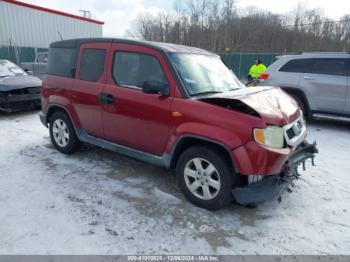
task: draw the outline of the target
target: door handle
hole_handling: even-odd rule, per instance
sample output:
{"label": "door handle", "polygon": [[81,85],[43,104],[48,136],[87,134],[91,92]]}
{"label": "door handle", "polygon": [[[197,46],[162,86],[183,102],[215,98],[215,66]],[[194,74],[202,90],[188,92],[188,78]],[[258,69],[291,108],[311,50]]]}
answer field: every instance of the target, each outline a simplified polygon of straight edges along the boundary
{"label": "door handle", "polygon": [[112,94],[104,93],[103,92],[99,94],[98,97],[99,101],[103,104],[113,104],[115,102],[115,98]]}
{"label": "door handle", "polygon": [[314,78],[308,76],[304,76],[303,79],[308,80],[314,80]]}

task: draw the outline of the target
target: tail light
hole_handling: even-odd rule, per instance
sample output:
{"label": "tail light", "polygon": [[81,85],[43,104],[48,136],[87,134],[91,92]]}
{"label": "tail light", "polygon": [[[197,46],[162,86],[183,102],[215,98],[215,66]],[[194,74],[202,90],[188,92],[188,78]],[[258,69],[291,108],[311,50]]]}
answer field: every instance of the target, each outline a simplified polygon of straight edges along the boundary
{"label": "tail light", "polygon": [[261,80],[267,80],[269,78],[269,74],[262,74],[260,77]]}

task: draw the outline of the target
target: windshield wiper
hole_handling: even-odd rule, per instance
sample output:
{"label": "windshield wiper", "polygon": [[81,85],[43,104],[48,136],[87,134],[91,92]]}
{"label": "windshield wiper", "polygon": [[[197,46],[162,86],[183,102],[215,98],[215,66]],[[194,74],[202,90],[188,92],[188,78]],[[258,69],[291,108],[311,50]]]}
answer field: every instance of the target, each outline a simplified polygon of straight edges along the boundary
{"label": "windshield wiper", "polygon": [[227,90],[228,92],[231,91],[237,90],[242,88],[234,88]]}
{"label": "windshield wiper", "polygon": [[223,93],[219,91],[203,91],[205,92],[201,92],[193,94],[190,96],[194,96],[207,95],[212,94]]}

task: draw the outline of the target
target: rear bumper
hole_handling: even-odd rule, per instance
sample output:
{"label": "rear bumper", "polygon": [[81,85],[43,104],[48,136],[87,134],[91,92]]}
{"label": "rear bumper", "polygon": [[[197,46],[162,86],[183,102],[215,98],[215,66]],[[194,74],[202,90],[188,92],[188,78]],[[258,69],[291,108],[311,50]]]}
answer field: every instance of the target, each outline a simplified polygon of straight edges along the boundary
{"label": "rear bumper", "polygon": [[286,190],[293,180],[297,179],[300,175],[298,172],[298,166],[302,164],[305,170],[305,162],[307,159],[311,159],[312,163],[316,153],[318,153],[315,143],[311,144],[304,142],[290,155],[285,163],[284,170],[283,172],[277,175],[266,176],[259,182],[242,187],[236,188],[231,191],[237,203],[244,205],[251,204],[255,204],[261,202],[267,201],[279,197]]}

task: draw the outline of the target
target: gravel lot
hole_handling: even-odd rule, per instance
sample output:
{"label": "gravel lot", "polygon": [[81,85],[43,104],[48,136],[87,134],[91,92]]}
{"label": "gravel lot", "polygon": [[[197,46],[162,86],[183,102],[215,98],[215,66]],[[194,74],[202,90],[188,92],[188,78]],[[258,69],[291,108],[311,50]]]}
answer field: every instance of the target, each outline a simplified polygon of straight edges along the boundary
{"label": "gravel lot", "polygon": [[50,142],[47,129],[42,126],[37,111],[0,115],[0,254],[350,254],[350,124],[330,122],[309,122],[309,141],[317,140],[320,153],[316,159],[316,168],[308,168],[292,193],[283,194],[282,202],[272,201],[253,209],[247,209],[234,204],[224,210],[210,212],[193,206],[185,200],[176,183],[173,173],[96,147],[86,146],[75,155],[65,156],[54,150]]}

